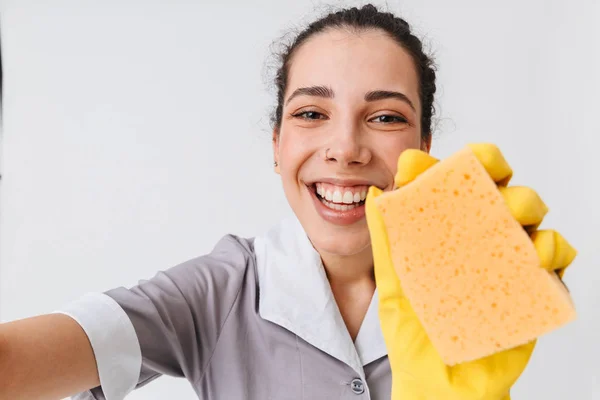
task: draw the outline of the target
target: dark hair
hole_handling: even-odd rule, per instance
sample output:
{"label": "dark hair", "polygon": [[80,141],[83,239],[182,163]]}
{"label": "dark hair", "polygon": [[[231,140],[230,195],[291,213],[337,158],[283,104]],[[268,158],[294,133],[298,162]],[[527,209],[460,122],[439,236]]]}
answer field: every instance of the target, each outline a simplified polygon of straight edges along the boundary
{"label": "dark hair", "polygon": [[421,135],[422,139],[428,139],[432,133],[432,117],[435,111],[434,104],[434,95],[436,91],[436,78],[434,62],[431,57],[424,52],[421,40],[412,33],[409,24],[404,20],[388,12],[379,11],[374,5],[368,4],[359,9],[355,7],[331,13],[315,21],[297,35],[291,44],[284,46],[283,51],[278,55],[279,63],[275,78],[275,83],[277,94],[277,105],[271,117],[272,126],[279,131],[281,125],[284,97],[292,57],[297,48],[303,44],[311,37],[328,29],[347,28],[358,30],[379,29],[384,31],[412,56],[417,72],[419,80],[421,107]]}

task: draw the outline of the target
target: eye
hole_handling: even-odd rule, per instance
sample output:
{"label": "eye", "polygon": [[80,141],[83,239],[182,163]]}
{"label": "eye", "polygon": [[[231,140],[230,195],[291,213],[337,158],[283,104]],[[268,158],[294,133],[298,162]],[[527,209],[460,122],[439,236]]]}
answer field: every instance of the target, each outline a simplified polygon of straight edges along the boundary
{"label": "eye", "polygon": [[306,120],[314,120],[325,119],[326,117],[322,114],[318,112],[314,111],[304,111],[293,115],[293,117],[298,118],[300,118]]}
{"label": "eye", "polygon": [[403,117],[394,115],[381,115],[376,117],[371,120],[372,121],[385,124],[398,123],[405,123],[409,122]]}

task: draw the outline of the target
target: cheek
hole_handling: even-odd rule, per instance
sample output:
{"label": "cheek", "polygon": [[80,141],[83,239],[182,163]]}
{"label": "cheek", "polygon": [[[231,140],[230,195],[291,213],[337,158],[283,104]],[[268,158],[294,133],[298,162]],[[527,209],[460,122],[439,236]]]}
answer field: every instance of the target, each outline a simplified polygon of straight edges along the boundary
{"label": "cheek", "polygon": [[279,147],[279,151],[280,165],[282,176],[287,179],[291,178],[295,178],[302,166],[312,153],[310,143],[303,138],[294,131],[292,129],[281,133]]}

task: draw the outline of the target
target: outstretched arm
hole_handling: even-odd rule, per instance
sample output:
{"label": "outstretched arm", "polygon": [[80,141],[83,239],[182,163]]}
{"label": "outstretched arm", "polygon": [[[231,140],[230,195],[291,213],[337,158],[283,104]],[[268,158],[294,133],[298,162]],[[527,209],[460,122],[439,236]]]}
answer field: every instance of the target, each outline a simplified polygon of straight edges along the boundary
{"label": "outstretched arm", "polygon": [[49,314],[0,324],[0,399],[61,399],[99,385],[99,379],[93,351],[85,332],[75,320],[65,314]]}

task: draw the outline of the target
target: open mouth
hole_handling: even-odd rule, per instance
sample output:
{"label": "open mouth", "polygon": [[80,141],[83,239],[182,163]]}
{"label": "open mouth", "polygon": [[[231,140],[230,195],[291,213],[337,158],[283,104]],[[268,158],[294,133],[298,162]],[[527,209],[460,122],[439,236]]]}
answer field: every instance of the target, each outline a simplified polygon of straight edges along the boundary
{"label": "open mouth", "polygon": [[327,207],[333,210],[340,211],[349,211],[364,205],[367,193],[369,187],[365,185],[346,187],[318,182],[310,186],[312,191],[320,202]]}

